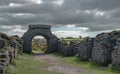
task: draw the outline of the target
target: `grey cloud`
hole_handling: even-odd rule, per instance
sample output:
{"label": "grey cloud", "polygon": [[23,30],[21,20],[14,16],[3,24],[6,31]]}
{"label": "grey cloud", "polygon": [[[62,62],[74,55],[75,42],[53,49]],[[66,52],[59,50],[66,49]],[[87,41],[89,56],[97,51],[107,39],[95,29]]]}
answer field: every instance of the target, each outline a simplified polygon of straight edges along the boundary
{"label": "grey cloud", "polygon": [[[51,24],[52,24],[52,26],[71,24],[76,24],[76,28],[78,26],[89,27],[91,31],[104,30],[112,29],[116,29],[120,27],[120,7],[120,0],[64,0],[63,4],[59,6],[51,2],[56,0],[44,0],[44,3],[40,4],[38,4],[30,2],[30,0],[0,0],[0,18],[2,18],[5,20],[0,20],[0,24],[3,25],[21,25],[27,27],[28,24],[42,23]],[[16,17],[12,15],[18,14],[20,13],[25,14],[32,14],[30,15],[16,16]],[[22,4],[19,6],[9,6],[10,3]],[[103,11],[104,15],[96,17],[95,18],[95,13],[100,15],[101,11],[102,13]],[[94,10],[98,10],[98,12],[93,13]],[[88,10],[88,13],[84,11]],[[26,23],[27,25],[25,25]],[[5,7],[2,7],[3,6]]]}
{"label": "grey cloud", "polygon": [[97,9],[95,8],[102,10],[110,10],[115,8],[119,8],[120,6],[119,2],[120,4],[120,0],[70,0],[72,1],[68,0],[65,0],[65,4],[64,2],[65,6],[68,6],[68,8],[71,4],[71,8],[73,6],[77,8],[88,9]]}
{"label": "grey cloud", "polygon": [[11,3],[15,3],[24,4],[28,2],[30,0],[0,0],[0,5],[7,5]]}

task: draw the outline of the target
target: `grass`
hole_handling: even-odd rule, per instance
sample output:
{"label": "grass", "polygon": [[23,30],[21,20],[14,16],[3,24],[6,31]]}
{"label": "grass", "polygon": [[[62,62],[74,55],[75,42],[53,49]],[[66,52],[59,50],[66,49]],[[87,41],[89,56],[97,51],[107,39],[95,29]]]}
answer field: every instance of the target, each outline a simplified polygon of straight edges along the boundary
{"label": "grass", "polygon": [[34,42],[33,40],[32,45],[32,52],[35,53],[44,53],[46,51],[47,47],[47,46],[46,42],[41,42],[43,43],[39,42]]}
{"label": "grass", "polygon": [[[11,65],[9,65],[7,69],[6,74],[61,74],[59,73],[53,72],[45,70],[45,68],[49,66],[49,64],[35,60],[33,55],[32,54],[30,55],[24,54],[20,56],[16,59],[12,61]],[[106,67],[100,67],[91,65],[90,62],[85,62],[81,61],[76,57],[67,57],[60,55],[62,54],[52,53],[54,54],[49,54],[58,58],[62,61],[63,64],[79,67],[86,70],[87,71],[91,73],[89,74],[120,74],[120,72],[116,73],[118,72],[113,72],[110,68]]]}
{"label": "grass", "polygon": [[73,40],[78,41],[82,41],[84,39],[80,38],[64,38],[60,40],[64,40],[68,42],[69,42]]}
{"label": "grass", "polygon": [[50,66],[46,63],[45,63],[38,61],[34,59],[33,55],[30,55],[24,54],[20,56],[19,55],[18,59],[13,60],[11,65],[9,65],[6,71],[6,74],[60,74],[58,73],[44,70],[44,68],[47,68],[45,67]]}
{"label": "grass", "polygon": [[32,50],[33,53],[44,53],[46,51],[39,49],[35,50]]}
{"label": "grass", "polygon": [[62,60],[63,63],[66,63],[70,65],[82,68],[87,69],[85,70],[90,71],[90,74],[120,74],[120,72],[117,72],[110,69],[112,68],[106,67],[101,67],[94,65],[87,61],[86,62],[82,61],[79,60],[76,56],[72,57],[67,57],[60,55],[62,54],[54,53],[55,54],[50,54],[57,57],[61,60]]}
{"label": "grass", "polygon": [[84,40],[85,39],[79,38],[62,38],[59,40],[63,40],[66,41],[69,45],[70,42],[74,40],[75,41],[80,42]]}

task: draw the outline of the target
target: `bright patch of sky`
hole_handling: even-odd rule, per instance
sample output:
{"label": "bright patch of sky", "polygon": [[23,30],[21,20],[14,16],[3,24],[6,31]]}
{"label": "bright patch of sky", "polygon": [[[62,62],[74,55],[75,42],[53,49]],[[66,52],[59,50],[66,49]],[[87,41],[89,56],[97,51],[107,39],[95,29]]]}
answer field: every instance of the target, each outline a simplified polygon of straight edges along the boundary
{"label": "bright patch of sky", "polygon": [[67,26],[63,26],[58,28],[52,28],[52,30],[53,34],[54,34],[60,38],[63,37],[63,38],[68,37],[73,37],[78,38],[80,36],[84,37],[88,36],[86,32],[89,31],[89,28],[85,27],[75,27],[75,25],[65,25]]}
{"label": "bright patch of sky", "polygon": [[67,26],[63,26],[58,28],[52,28],[52,33],[56,35],[56,36],[60,38],[63,37],[61,38],[70,37],[78,38],[79,36],[84,37],[89,37],[87,36],[91,37],[95,37],[98,33],[99,34],[103,32],[110,32],[113,30],[109,30],[97,31],[90,31],[90,29],[86,27],[75,27],[75,25],[65,25]]}
{"label": "bright patch of sky", "polygon": [[8,14],[11,15],[14,17],[19,17],[30,16],[35,16],[33,14],[25,13],[18,13],[14,14]]}
{"label": "bright patch of sky", "polygon": [[62,3],[65,1],[63,0],[56,0],[54,1],[53,2],[53,3],[59,5],[59,6],[63,4]]}
{"label": "bright patch of sky", "polygon": [[13,3],[9,3],[9,6],[13,7],[14,6],[21,6],[21,4]]}
{"label": "bright patch of sky", "polygon": [[89,31],[89,28],[85,27],[75,27],[75,25],[67,25],[57,28],[53,27],[52,30],[53,31],[83,31],[81,32]]}
{"label": "bright patch of sky", "polygon": [[30,0],[32,3],[39,4],[43,3],[43,0]]}

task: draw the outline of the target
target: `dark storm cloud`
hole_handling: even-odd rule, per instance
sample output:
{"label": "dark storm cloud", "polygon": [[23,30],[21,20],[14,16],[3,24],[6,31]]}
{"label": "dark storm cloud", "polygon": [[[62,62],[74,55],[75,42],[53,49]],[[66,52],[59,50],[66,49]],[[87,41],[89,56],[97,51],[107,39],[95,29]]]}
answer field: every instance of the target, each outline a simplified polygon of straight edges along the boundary
{"label": "dark storm cloud", "polygon": [[[112,29],[116,29],[120,27],[120,0],[42,0],[44,2],[40,3],[41,0],[4,0],[0,0],[0,24],[3,25],[20,25],[24,26],[26,24],[43,23],[52,24],[52,26],[60,25],[75,24],[77,28],[78,26],[87,27],[91,29],[89,30],[103,30]],[[55,1],[57,1],[56,3],[55,5]]]}

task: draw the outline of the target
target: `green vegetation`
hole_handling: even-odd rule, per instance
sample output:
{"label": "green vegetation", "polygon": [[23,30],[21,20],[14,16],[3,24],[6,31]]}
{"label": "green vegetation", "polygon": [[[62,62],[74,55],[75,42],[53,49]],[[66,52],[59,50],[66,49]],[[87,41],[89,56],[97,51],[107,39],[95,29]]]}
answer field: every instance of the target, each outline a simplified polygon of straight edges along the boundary
{"label": "green vegetation", "polygon": [[47,43],[45,39],[41,40],[40,38],[40,40],[36,40],[32,41],[32,52],[35,53],[44,53],[46,51],[47,47]]}
{"label": "green vegetation", "polygon": [[32,50],[32,52],[33,54],[38,53],[44,53],[45,51],[41,49],[37,49],[39,50]]}
{"label": "green vegetation", "polygon": [[50,66],[46,63],[44,63],[34,59],[34,56],[32,55],[22,54],[24,55],[21,55],[16,59],[12,61],[11,65],[9,65],[6,71],[6,74],[59,74],[59,73],[48,71],[44,69],[48,66]]}
{"label": "green vegetation", "polygon": [[74,40],[75,41],[80,42],[84,40],[83,38],[61,38],[60,40],[66,41],[68,44],[72,41]]}

